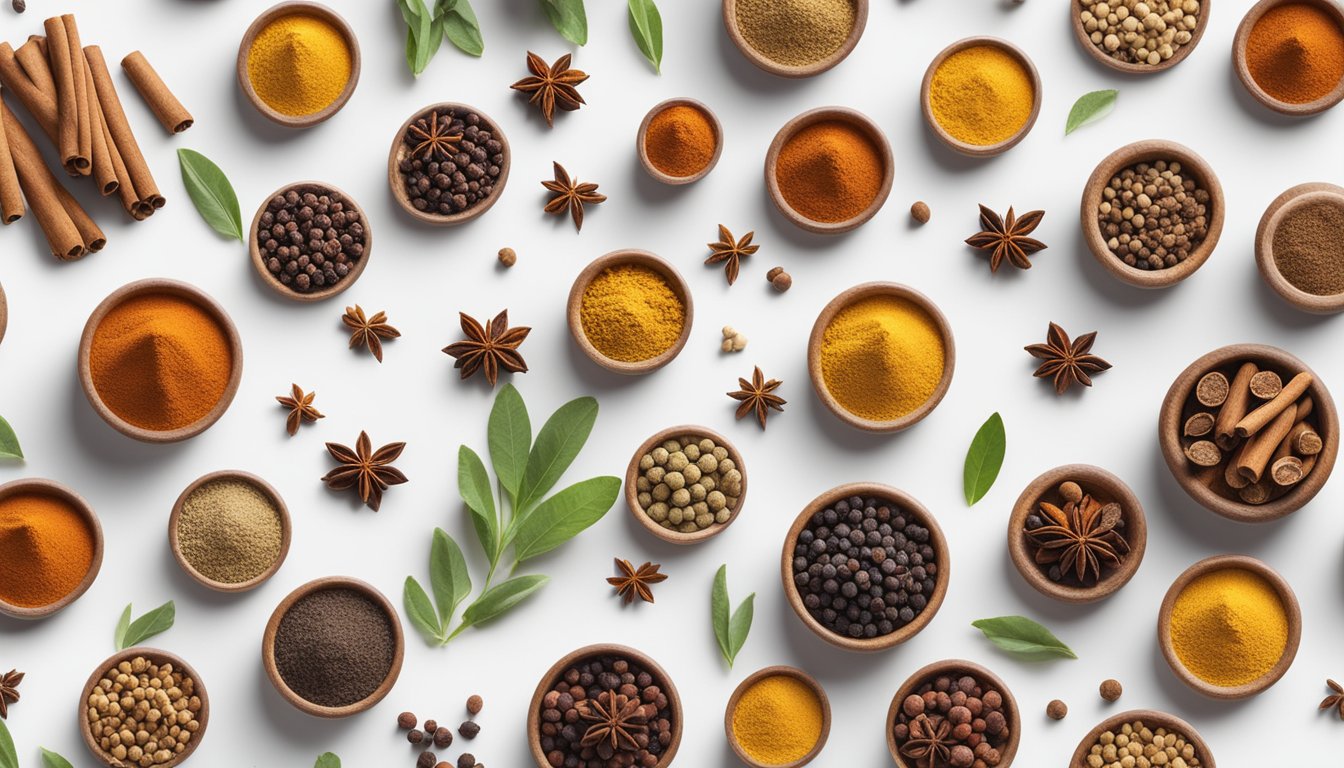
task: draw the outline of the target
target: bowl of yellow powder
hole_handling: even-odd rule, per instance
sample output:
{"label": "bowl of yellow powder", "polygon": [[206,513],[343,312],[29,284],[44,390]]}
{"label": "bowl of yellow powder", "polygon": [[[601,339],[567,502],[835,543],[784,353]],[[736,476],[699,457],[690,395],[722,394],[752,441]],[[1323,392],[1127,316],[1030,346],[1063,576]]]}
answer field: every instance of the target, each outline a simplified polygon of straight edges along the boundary
{"label": "bowl of yellow powder", "polygon": [[285,127],[306,128],[327,120],[342,108],[352,95],[358,82],[361,66],[359,44],[352,28],[335,10],[314,2],[292,1],[279,3],[257,17],[244,34],[237,58],[237,75],[239,86],[248,99],[263,116]]}
{"label": "bowl of yellow powder", "polygon": [[921,85],[921,104],[926,122],[937,137],[950,148],[966,155],[983,157],[1001,154],[1019,143],[1032,128],[1040,111],[1042,96],[1041,80],[1033,62],[1019,47],[999,38],[982,36],[962,39],[942,50],[928,66]]}
{"label": "bowl of yellow powder", "polygon": [[209,473],[190,484],[179,496],[173,507],[168,524],[170,548],[180,567],[193,579],[207,588],[222,592],[244,592],[261,585],[277,572],[287,555],[291,538],[291,524],[286,505],[275,488],[261,478],[242,471],[227,470]]}
{"label": "bowl of yellow powder", "polygon": [[852,230],[871,219],[881,208],[888,196],[894,180],[894,164],[890,146],[880,128],[873,120],[856,110],[840,107],[823,107],[804,112],[792,119],[778,131],[767,152],[765,163],[765,177],[769,196],[782,215],[798,227],[818,234],[838,234]]}
{"label": "bowl of yellow powder", "polygon": [[798,768],[812,762],[825,746],[831,726],[831,710],[825,691],[817,680],[802,670],[789,666],[773,666],[756,671],[741,682],[731,695],[725,711],[724,726],[730,747],[741,761],[752,768]]}
{"label": "bowl of yellow powder", "polygon": [[781,77],[798,78],[810,77],[831,69],[847,57],[857,44],[865,29],[870,0],[723,0],[722,17],[728,36],[746,59],[764,71]]}
{"label": "bowl of yellow powder", "polygon": [[1094,727],[1079,743],[1067,768],[1122,768],[1133,759],[1126,750],[1117,750],[1117,738],[1123,736],[1126,745],[1136,743],[1143,747],[1145,755],[1156,754],[1155,736],[1162,736],[1161,752],[1165,752],[1168,766],[1178,765],[1173,758],[1178,757],[1184,762],[1185,768],[1216,768],[1214,757],[1206,742],[1187,721],[1168,713],[1150,709],[1139,709],[1126,711],[1107,718]]}
{"label": "bowl of yellow powder", "polygon": [[58,612],[72,603],[87,591],[99,573],[104,553],[104,539],[98,518],[87,502],[70,488],[54,481],[37,478],[24,478],[0,485],[0,615],[21,619],[40,619]]}
{"label": "bowl of yellow powder", "polygon": [[609,253],[593,261],[576,278],[569,294],[567,310],[569,330],[577,345],[595,363],[613,372],[631,375],[646,374],[663,367],[678,355],[689,337],[693,316],[693,307],[689,286],[671,264],[649,252],[640,250],[623,250]]}
{"label": "bowl of yellow powder", "polygon": [[943,399],[951,382],[956,358],[952,331],[942,312],[925,295],[898,283],[872,282],[856,286],[841,293],[822,310],[813,327],[808,348],[808,371],[817,397],[845,423],[865,431],[885,433],[903,430],[925,418]]}
{"label": "bowl of yellow powder", "polygon": [[1158,636],[1163,655],[1176,676],[1197,692],[1216,699],[1238,699],[1253,696],[1269,688],[1284,675],[1295,658],[1301,635],[1301,615],[1297,600],[1288,582],[1266,564],[1249,556],[1224,555],[1198,561],[1178,577],[1165,595],[1158,618]]}

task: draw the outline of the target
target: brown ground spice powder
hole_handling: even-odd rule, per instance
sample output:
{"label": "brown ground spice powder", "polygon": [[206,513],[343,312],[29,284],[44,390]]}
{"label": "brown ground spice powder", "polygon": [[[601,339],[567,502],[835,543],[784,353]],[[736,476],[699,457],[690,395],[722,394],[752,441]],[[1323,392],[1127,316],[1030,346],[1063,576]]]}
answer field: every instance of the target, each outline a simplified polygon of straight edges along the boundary
{"label": "brown ground spice powder", "polygon": [[1318,201],[1294,207],[1279,222],[1272,239],[1275,265],[1287,281],[1295,287],[1312,295],[1329,296],[1344,293],[1344,238],[1344,204]]}
{"label": "brown ground spice powder", "polygon": [[853,0],[737,0],[736,20],[743,37],[751,47],[767,58],[784,66],[805,66],[824,60],[842,47],[854,25],[856,14]]}

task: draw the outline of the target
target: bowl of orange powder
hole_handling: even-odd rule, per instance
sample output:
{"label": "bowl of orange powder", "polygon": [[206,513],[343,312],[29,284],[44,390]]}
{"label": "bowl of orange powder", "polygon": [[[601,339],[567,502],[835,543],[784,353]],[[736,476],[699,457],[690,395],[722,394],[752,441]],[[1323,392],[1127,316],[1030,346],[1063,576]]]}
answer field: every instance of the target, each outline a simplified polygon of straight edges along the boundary
{"label": "bowl of orange powder", "polygon": [[0,614],[21,619],[39,619],[56,613],[76,600],[91,586],[100,569],[103,553],[103,536],[98,518],[85,500],[68,487],[50,480],[27,478],[0,485]]}
{"label": "bowl of orange powder", "polygon": [[1344,7],[1333,0],[1261,0],[1250,9],[1238,27],[1233,46],[1234,65],[1240,80],[1255,99],[1272,110],[1294,116],[1308,116],[1327,110],[1344,100]]}
{"label": "bowl of orange powder", "polygon": [[894,178],[894,166],[890,146],[877,124],[859,111],[841,107],[826,107],[808,111],[792,119],[780,129],[769,148],[765,163],[765,178],[770,197],[781,213],[794,224],[808,231],[825,234],[836,234],[853,230],[873,217],[887,200]]}
{"label": "bowl of orange powder", "polygon": [[637,134],[637,150],[642,166],[655,180],[672,185],[682,185],[692,183],[706,176],[716,165],[721,155],[723,142],[723,129],[717,117],[704,103],[688,98],[674,98],[658,103],[645,115]]}

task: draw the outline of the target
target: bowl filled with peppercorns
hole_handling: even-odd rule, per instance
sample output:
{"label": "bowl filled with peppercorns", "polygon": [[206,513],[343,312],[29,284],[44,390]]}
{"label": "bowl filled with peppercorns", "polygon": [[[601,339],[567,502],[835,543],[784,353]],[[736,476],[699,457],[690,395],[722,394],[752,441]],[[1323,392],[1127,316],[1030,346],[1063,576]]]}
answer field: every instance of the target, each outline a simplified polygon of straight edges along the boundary
{"label": "bowl filled with peppercorns", "polygon": [[882,651],[910,639],[927,625],[940,608],[946,594],[951,560],[944,535],[931,513],[908,493],[877,483],[856,483],[835,487],[814,499],[799,515],[786,535],[781,559],[783,587],[790,604],[804,624],[825,641],[850,651]]}
{"label": "bowl filled with peppercorns", "polygon": [[722,435],[701,426],[683,425],[662,430],[649,438],[636,450],[627,469],[625,480],[625,497],[631,516],[654,536],[674,544],[691,544],[701,542],[722,532],[736,519],[744,503],[747,486],[746,468],[737,449]]}
{"label": "bowl filled with peppercorns", "polygon": [[187,662],[172,653],[152,648],[135,647],[120,651],[97,665],[85,685],[80,703],[80,729],[89,752],[102,764],[115,767],[170,768],[186,761],[201,742],[209,721],[209,698],[199,676]]}
{"label": "bowl filled with peppercorns", "polygon": [[511,156],[508,140],[495,121],[475,108],[461,103],[443,102],[420,109],[402,125],[391,145],[388,164],[388,180],[394,198],[403,210],[418,221],[435,226],[452,226],[465,223],[483,214],[492,207],[502,193],[509,175]]}
{"label": "bowl filled with peppercorns", "polygon": [[1151,74],[1172,68],[1193,52],[1208,25],[1209,6],[1212,0],[1071,0],[1073,29],[1078,42],[1087,53],[1100,63],[1112,69],[1129,74]]}
{"label": "bowl filled with peppercorns", "polygon": [[324,182],[302,181],[284,186],[272,193],[256,211],[249,234],[249,250],[254,268],[268,286],[287,298],[304,302],[319,301],[341,293],[359,278],[366,266],[372,243],[372,231],[362,210],[348,194]]}
{"label": "bowl filled with peppercorns", "polygon": [[1015,698],[998,676],[981,665],[961,659],[949,659],[927,665],[910,676],[894,695],[886,717],[886,740],[894,763],[901,768],[924,768],[930,764],[946,765],[952,768],[1009,768],[1020,743],[1020,716]]}
{"label": "bowl filled with peppercorns", "polygon": [[[1067,768],[1119,768],[1140,764],[1135,760],[1141,755],[1151,765],[1182,766],[1186,768],[1216,768],[1214,757],[1206,742],[1189,723],[1171,714],[1151,709],[1124,711],[1104,720],[1092,729],[1079,743]],[[1153,760],[1157,754],[1162,754],[1161,763]]]}

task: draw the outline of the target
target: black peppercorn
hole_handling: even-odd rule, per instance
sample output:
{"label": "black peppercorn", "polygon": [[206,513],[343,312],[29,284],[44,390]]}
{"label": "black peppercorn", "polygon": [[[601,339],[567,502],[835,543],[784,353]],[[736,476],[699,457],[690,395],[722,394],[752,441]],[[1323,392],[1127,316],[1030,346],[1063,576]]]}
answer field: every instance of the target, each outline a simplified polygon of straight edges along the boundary
{"label": "black peppercorn", "polygon": [[476,723],[471,721],[467,721],[460,724],[458,731],[461,736],[469,740],[474,738],[480,733],[480,726]]}
{"label": "black peppercorn", "polygon": [[402,712],[398,717],[398,727],[402,730],[409,730],[413,728],[418,720],[414,713],[408,711],[406,712]]}
{"label": "black peppercorn", "polygon": [[411,123],[403,137],[406,152],[398,167],[409,202],[415,210],[435,215],[447,216],[463,212],[489,197],[493,192],[504,162],[503,145],[494,135],[494,128],[473,111],[462,116],[457,110],[449,109],[443,112],[435,111],[421,116]]}
{"label": "black peppercorn", "polygon": [[292,189],[271,199],[258,222],[257,238],[261,259],[268,273],[278,282],[294,292],[304,294],[334,286],[349,274],[352,267],[365,256],[367,242],[362,217],[353,204],[336,191],[315,188],[301,194]]}

